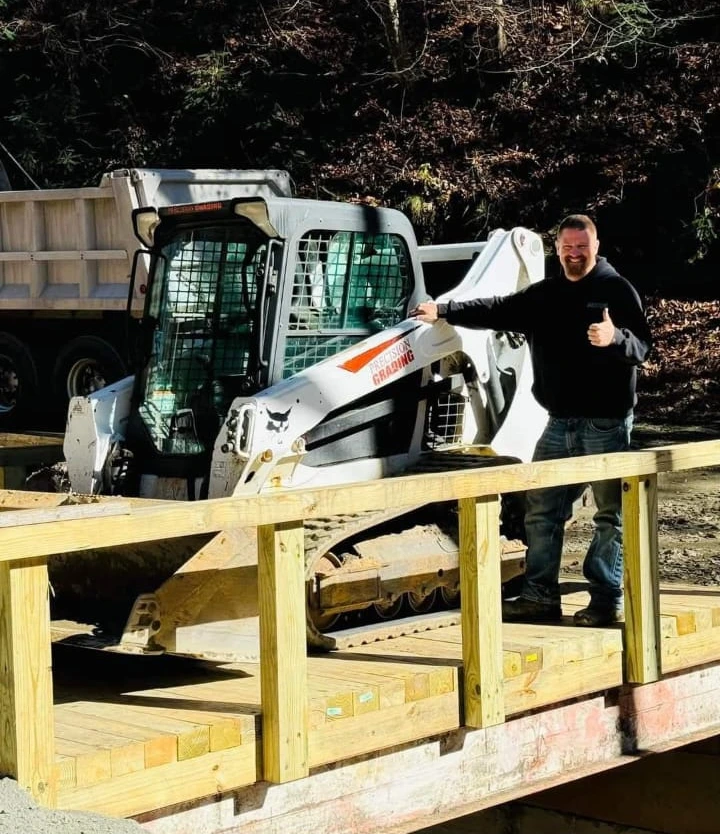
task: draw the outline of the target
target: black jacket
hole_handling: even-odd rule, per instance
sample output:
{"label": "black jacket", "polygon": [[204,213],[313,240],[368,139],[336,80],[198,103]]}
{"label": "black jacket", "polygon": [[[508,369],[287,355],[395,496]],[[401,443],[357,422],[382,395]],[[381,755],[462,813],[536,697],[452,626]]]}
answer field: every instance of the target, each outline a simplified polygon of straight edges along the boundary
{"label": "black jacket", "polygon": [[[592,271],[578,281],[570,281],[565,276],[548,278],[508,296],[438,304],[438,314],[450,323],[475,328],[488,328],[525,334],[530,348],[534,377],[533,393],[538,401],[551,415],[559,417],[623,417],[631,413],[636,401],[636,366],[644,361],[651,347],[651,336],[637,291],[601,256]],[[607,307],[615,328],[615,342],[604,348],[591,345],[586,334],[590,323],[602,319],[602,307]]]}

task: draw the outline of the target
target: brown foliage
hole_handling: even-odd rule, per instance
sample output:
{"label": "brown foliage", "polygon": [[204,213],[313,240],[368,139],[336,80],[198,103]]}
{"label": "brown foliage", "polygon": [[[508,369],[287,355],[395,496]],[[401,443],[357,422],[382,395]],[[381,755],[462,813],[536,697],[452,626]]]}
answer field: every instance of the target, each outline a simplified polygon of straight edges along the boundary
{"label": "brown foliage", "polygon": [[[87,0],[0,0],[1,139],[42,185],[85,185],[112,167],[287,167],[301,196],[327,196],[401,207],[409,212],[423,243],[482,237],[492,228],[522,225],[545,231],[569,211],[592,211],[601,226],[604,252],[646,292],[695,292],[716,271],[720,134],[717,86],[720,31],[720,0],[503,0],[398,0],[400,41],[393,45],[384,12],[389,0],[269,0],[261,4],[226,0],[91,2]],[[27,185],[20,172],[7,165],[13,183]]]}
{"label": "brown foliage", "polygon": [[640,373],[638,415],[639,419],[679,424],[720,420],[720,303],[715,301],[704,302],[656,299],[647,306],[647,314],[655,342],[653,351]]}

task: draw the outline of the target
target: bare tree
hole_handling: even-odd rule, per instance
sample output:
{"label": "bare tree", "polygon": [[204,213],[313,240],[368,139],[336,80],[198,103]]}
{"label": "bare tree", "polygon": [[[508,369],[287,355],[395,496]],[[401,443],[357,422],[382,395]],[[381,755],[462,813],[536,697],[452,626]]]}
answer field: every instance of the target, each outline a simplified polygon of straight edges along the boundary
{"label": "bare tree", "polygon": [[395,71],[400,71],[407,66],[406,52],[402,30],[399,0],[365,0],[366,4],[378,17],[382,23],[392,64]]}
{"label": "bare tree", "polygon": [[503,0],[494,0],[497,9],[496,13],[497,21],[497,49],[500,56],[504,55],[508,47],[507,39],[505,31],[504,12],[504,4]]}

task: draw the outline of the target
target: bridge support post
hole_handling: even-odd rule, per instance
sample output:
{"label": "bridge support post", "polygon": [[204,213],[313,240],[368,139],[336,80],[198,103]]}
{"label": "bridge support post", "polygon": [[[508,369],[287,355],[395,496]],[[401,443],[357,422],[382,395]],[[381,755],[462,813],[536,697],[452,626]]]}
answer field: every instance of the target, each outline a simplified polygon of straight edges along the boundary
{"label": "bridge support post", "polygon": [[0,772],[11,776],[45,806],[54,807],[55,801],[53,698],[48,576],[46,559],[42,557],[18,562],[0,562]]}
{"label": "bridge support post", "polygon": [[459,500],[459,516],[461,616],[464,681],[464,724],[470,727],[481,728],[503,723],[505,719],[503,673],[500,543],[499,536],[500,514],[500,500],[498,495]]}
{"label": "bridge support post", "polygon": [[657,475],[648,475],[622,479],[623,503],[624,595],[625,599],[626,677],[629,682],[641,684],[656,681],[661,677],[661,652],[657,528]]}
{"label": "bridge support post", "polygon": [[268,782],[281,783],[308,776],[308,702],[305,606],[304,538],[302,520],[272,525],[258,527],[258,586],[260,625],[260,665],[262,720],[263,778]]}

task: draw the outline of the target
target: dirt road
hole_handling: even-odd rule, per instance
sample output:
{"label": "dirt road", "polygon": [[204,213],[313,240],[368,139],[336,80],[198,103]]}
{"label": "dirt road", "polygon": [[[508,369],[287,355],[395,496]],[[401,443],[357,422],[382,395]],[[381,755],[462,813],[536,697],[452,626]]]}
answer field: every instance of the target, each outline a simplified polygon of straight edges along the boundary
{"label": "dirt road", "polygon": [[[659,571],[661,581],[707,585],[720,585],[720,468],[661,473],[658,478],[658,521]],[[634,445],[639,448],[720,438],[720,430],[717,425],[695,426],[683,426],[639,424],[634,432]],[[586,506],[577,513],[566,532],[563,565],[563,571],[571,574],[580,573],[583,556],[589,543],[592,530],[592,506]]]}

